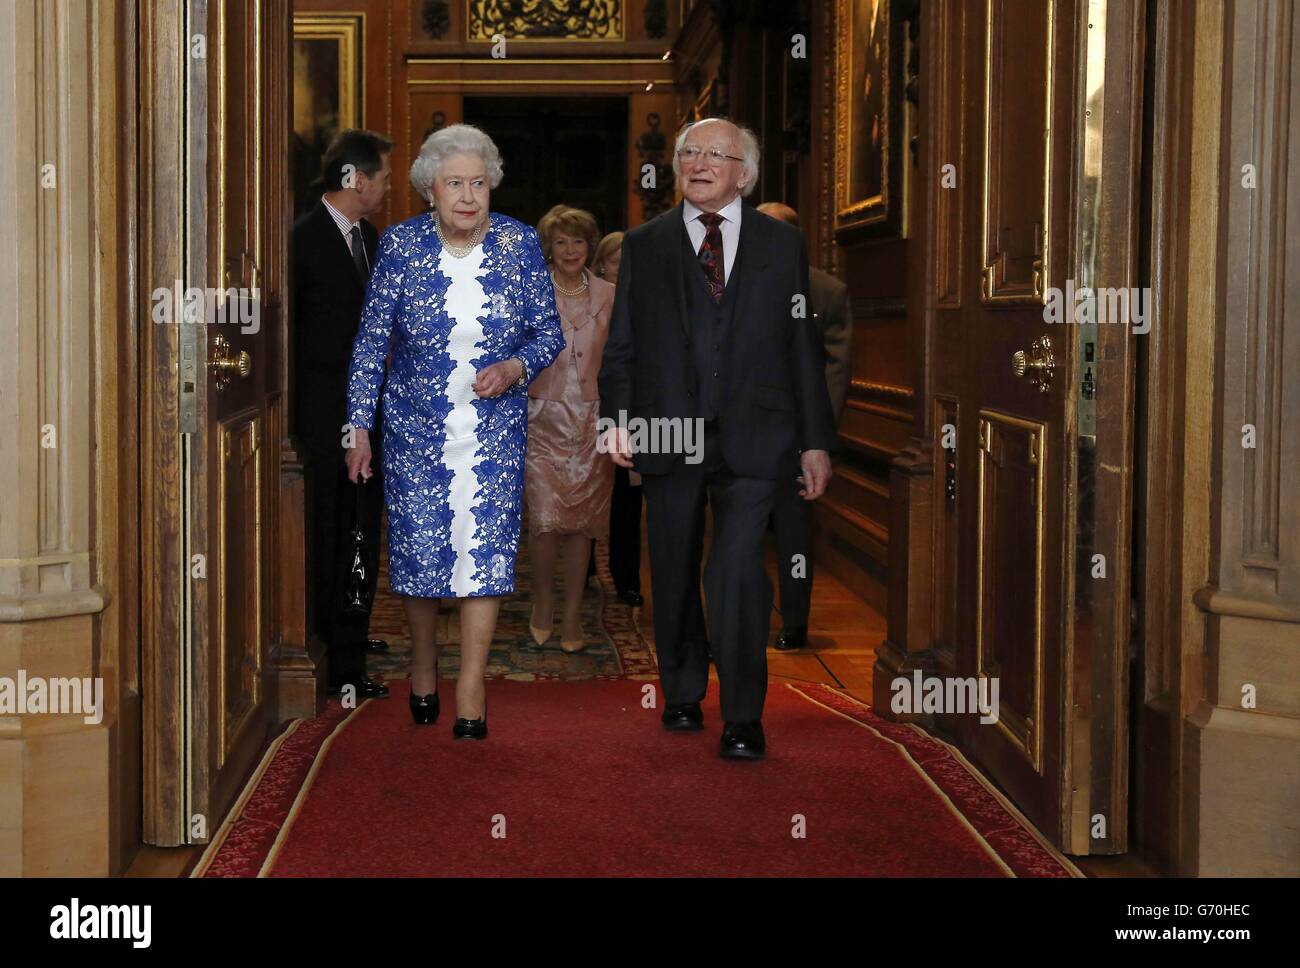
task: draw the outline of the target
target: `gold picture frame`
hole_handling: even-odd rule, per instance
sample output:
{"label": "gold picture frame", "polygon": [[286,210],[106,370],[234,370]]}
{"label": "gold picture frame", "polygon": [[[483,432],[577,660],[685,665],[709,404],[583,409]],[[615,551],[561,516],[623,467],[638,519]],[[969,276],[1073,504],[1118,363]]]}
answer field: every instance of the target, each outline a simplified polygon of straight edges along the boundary
{"label": "gold picture frame", "polygon": [[906,140],[905,124],[903,62],[905,42],[902,19],[897,16],[897,0],[837,0],[835,180],[836,189],[834,229],[837,239],[856,234],[900,235],[904,232],[905,189],[902,151]]}
{"label": "gold picture frame", "polygon": [[335,135],[341,130],[364,126],[365,75],[364,64],[365,14],[361,12],[295,13],[293,19],[293,106],[291,140],[295,213],[300,213],[315,203],[314,193],[325,151]]}

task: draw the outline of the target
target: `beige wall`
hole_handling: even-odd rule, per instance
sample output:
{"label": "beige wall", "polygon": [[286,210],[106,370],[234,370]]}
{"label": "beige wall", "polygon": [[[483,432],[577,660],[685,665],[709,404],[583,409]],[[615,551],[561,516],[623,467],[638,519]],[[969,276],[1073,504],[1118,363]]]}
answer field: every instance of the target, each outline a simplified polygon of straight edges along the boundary
{"label": "beige wall", "polygon": [[[1291,0],[1202,0],[1197,9],[1198,101],[1208,109],[1219,98],[1224,109],[1193,111],[1193,150],[1202,164],[1193,171],[1194,199],[1210,211],[1193,240],[1188,276],[1190,328],[1216,334],[1211,374],[1188,373],[1214,382],[1210,420],[1215,435],[1208,486],[1208,542],[1193,549],[1208,555],[1184,625],[1185,645],[1203,645],[1205,675],[1190,677],[1201,696],[1185,691],[1183,804],[1188,816],[1181,861],[1183,873],[1211,876],[1300,874],[1300,478],[1300,231],[1300,134],[1295,93],[1300,85],[1300,16]],[[1243,439],[1245,426],[1254,427],[1253,447]],[[1246,165],[1254,166],[1254,185],[1246,185]],[[1194,576],[1200,560],[1188,562]]]}
{"label": "beige wall", "polygon": [[0,5],[0,127],[8,134],[0,146],[0,208],[11,215],[12,244],[0,262],[0,391],[0,677],[103,677],[106,711],[102,722],[88,726],[79,715],[0,714],[0,875],[103,874],[122,868],[120,772],[113,767],[122,739],[118,710],[123,682],[133,683],[134,643],[124,652],[119,630],[131,606],[116,599],[120,520],[117,505],[124,448],[119,426],[119,380],[132,373],[119,332],[117,179],[119,5],[82,0],[16,0]]}

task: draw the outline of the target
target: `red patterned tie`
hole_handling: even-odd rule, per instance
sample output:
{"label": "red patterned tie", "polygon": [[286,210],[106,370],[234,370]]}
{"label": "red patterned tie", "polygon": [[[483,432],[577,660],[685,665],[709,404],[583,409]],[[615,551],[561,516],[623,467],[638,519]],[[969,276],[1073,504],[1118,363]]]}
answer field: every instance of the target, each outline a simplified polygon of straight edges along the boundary
{"label": "red patterned tie", "polygon": [[703,213],[697,219],[706,227],[706,234],[698,253],[698,258],[711,291],[714,302],[721,302],[725,285],[724,274],[724,256],[723,243],[720,227],[723,217],[716,213]]}

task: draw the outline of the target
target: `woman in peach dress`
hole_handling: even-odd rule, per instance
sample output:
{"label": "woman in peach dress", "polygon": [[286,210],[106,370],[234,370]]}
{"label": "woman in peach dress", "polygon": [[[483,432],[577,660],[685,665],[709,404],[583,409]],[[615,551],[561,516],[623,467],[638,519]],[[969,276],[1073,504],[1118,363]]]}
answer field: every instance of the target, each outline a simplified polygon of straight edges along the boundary
{"label": "woman in peach dress", "polygon": [[535,584],[529,630],[538,647],[547,643],[554,630],[554,580],[559,560],[563,557],[564,587],[561,646],[565,652],[580,652],[585,642],[581,610],[592,540],[608,535],[614,464],[597,451],[599,404],[597,381],[613,303],[614,286],[588,271],[599,235],[593,215],[580,209],[556,205],[542,218],[537,230],[549,265],[566,345],[559,357],[530,384],[528,443],[525,471],[525,492]]}

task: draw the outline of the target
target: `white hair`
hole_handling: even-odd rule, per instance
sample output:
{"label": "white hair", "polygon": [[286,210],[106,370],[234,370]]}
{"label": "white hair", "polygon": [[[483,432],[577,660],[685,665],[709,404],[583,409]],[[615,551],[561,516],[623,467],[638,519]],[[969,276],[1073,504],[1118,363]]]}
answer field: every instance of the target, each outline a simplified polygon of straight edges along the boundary
{"label": "white hair", "polygon": [[759,170],[760,150],[758,139],[751,129],[743,125],[737,124],[726,118],[706,118],[696,122],[689,122],[680,129],[676,140],[672,162],[674,174],[679,183],[682,177],[679,152],[683,146],[688,133],[695,126],[709,122],[721,121],[736,129],[741,148],[742,170],[749,176],[745,185],[741,190],[741,196],[749,197],[757,183]]}
{"label": "white hair", "polygon": [[503,176],[503,166],[498,148],[489,136],[477,127],[459,122],[429,134],[410,170],[410,181],[418,193],[428,201],[432,201],[431,189],[443,162],[450,156],[456,154],[470,154],[479,156],[484,163],[490,189],[498,188]]}

